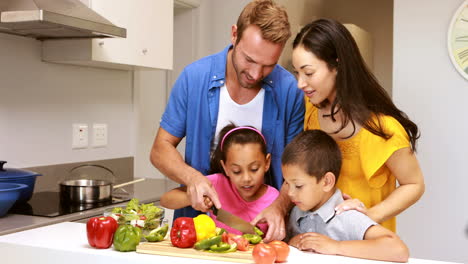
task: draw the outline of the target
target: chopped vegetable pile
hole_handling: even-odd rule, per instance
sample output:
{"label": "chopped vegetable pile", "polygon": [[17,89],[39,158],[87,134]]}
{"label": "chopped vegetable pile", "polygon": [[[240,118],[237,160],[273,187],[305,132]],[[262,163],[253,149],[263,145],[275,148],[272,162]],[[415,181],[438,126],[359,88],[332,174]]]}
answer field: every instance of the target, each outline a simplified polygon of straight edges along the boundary
{"label": "chopped vegetable pile", "polygon": [[164,210],[160,207],[156,206],[152,203],[144,204],[139,204],[139,200],[133,197],[128,203],[126,207],[119,207],[113,208],[112,212],[110,216],[114,218],[120,224],[128,224],[146,229],[154,229],[159,227],[160,221],[164,214]]}

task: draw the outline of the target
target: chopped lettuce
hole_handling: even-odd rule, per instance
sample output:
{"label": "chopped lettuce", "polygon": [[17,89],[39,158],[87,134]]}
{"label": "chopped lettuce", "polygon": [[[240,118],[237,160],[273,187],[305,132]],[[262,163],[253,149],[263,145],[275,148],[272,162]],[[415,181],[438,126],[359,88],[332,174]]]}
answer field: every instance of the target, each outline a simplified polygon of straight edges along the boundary
{"label": "chopped lettuce", "polygon": [[130,223],[134,223],[138,222],[140,226],[142,221],[144,221],[144,228],[154,229],[159,226],[159,221],[162,217],[163,213],[163,209],[154,205],[153,203],[143,204],[139,204],[139,200],[133,197],[127,204],[126,208],[118,207],[112,209],[112,215],[117,215],[119,224]]}

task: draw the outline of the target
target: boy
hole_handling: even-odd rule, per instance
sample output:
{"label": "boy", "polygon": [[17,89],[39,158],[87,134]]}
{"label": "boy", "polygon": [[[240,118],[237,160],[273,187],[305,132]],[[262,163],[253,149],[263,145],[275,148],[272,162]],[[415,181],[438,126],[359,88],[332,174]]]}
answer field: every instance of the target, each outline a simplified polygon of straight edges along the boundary
{"label": "boy", "polygon": [[350,210],[337,215],[334,209],[337,205],[343,202],[342,193],[335,186],[341,167],[341,155],[338,145],[329,135],[320,130],[309,130],[301,133],[286,147],[282,157],[282,171],[289,197],[295,206],[290,212],[288,224],[288,239],[290,245],[302,250],[320,253],[387,261],[402,262],[407,262],[409,255],[409,250],[396,234],[376,223],[364,214],[355,210]]}

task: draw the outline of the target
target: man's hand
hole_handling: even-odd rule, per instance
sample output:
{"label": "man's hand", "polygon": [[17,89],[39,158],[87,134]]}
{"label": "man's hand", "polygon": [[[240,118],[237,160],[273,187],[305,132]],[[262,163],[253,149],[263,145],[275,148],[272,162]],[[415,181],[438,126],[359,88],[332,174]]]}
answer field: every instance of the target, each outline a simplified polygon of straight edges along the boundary
{"label": "man's hand", "polygon": [[283,240],[286,234],[285,232],[284,211],[277,207],[274,203],[268,207],[258,214],[250,223],[255,226],[259,223],[265,222],[268,223],[268,230],[266,235],[263,240],[267,243],[274,240]]}
{"label": "man's hand", "polygon": [[208,204],[204,202],[206,198],[210,199],[215,206],[215,207],[220,208],[221,206],[218,196],[210,181],[206,177],[201,174],[198,174],[193,176],[187,184],[187,194],[191,202],[192,207],[196,210],[203,211],[201,212],[206,212],[212,207],[206,205]]}

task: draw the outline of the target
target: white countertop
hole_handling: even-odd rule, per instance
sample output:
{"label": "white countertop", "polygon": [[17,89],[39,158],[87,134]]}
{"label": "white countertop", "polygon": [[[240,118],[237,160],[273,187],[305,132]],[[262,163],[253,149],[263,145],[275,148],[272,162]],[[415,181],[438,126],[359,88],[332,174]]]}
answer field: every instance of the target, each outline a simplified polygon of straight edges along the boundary
{"label": "white countertop", "polygon": [[[61,216],[53,217],[45,217],[25,215],[15,214],[8,214],[5,216],[0,218],[0,236],[3,235],[39,227],[69,221],[75,221],[86,218],[101,215],[106,208],[125,205],[128,202],[124,202],[120,204],[114,204],[98,208]],[[140,202],[145,203],[158,201],[164,192],[178,186],[176,183],[162,179],[145,179],[147,180],[135,184],[133,190],[132,197],[140,199]]]}
{"label": "white countertop", "polygon": [[[0,255],[2,260],[9,264],[22,263],[32,263],[36,264],[45,263],[54,263],[81,264],[85,263],[142,264],[166,263],[177,264],[220,263],[215,261],[186,258],[142,254],[134,252],[119,252],[112,249],[97,249],[91,248],[88,244],[86,234],[86,224],[66,222],[42,227],[6,235],[0,237]],[[352,264],[356,263],[367,264],[392,263],[390,262],[374,261],[337,256],[323,255],[303,252],[291,247],[290,255],[288,259],[288,263],[309,263],[332,264],[336,263],[343,264],[348,263]],[[436,261],[417,259],[410,259],[408,263],[415,264],[442,264],[447,262]]]}

